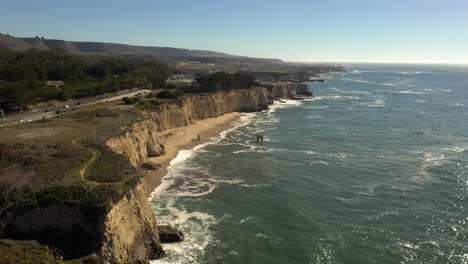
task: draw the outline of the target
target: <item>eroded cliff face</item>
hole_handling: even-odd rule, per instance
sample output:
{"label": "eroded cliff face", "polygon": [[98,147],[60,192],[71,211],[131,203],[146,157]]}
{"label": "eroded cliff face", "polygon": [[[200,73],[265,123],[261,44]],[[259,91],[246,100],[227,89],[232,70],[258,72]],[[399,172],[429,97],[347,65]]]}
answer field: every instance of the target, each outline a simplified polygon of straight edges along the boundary
{"label": "eroded cliff face", "polygon": [[146,195],[145,185],[140,183],[115,205],[112,208],[107,214],[103,223],[103,233],[101,250],[99,254],[106,263],[149,263],[149,259],[157,259],[165,256],[159,240],[158,230],[154,214],[148,201]]}
{"label": "eroded cliff face", "polygon": [[161,143],[164,138],[163,131],[174,128],[193,124],[196,120],[217,117],[224,114],[238,111],[243,112],[250,112],[264,110],[269,107],[268,92],[266,88],[254,88],[215,93],[203,95],[196,95],[183,98],[176,103],[166,104],[161,104],[157,110],[148,113],[148,119],[143,121],[137,122],[126,128],[126,132],[121,136],[113,138],[107,141],[108,146],[118,153],[126,155],[134,166],[137,166],[149,157],[159,156],[164,154],[164,147]]}
{"label": "eroded cliff face", "polygon": [[298,96],[296,95],[308,96],[312,96],[312,94],[306,84],[294,83],[285,83],[283,84],[276,84],[272,86],[273,87],[269,89],[272,94],[275,98],[290,98]]}

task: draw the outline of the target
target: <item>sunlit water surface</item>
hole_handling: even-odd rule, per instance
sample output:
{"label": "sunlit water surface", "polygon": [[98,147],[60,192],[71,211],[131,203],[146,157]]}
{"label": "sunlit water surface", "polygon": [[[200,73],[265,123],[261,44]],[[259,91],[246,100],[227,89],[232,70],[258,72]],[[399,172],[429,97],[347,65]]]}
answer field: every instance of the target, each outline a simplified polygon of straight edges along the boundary
{"label": "sunlit water surface", "polygon": [[[240,126],[208,144],[193,151],[182,151],[174,162],[164,184],[152,201],[159,223],[175,225],[186,234],[186,242],[164,246],[169,256],[153,263],[357,263],[468,263],[468,69],[461,67],[378,65],[347,65],[349,73],[329,75],[325,83],[309,84],[317,98],[309,101],[289,101],[284,104],[275,104],[269,111],[248,115],[239,122]],[[263,145],[252,144],[258,133],[264,134],[265,140]]]}

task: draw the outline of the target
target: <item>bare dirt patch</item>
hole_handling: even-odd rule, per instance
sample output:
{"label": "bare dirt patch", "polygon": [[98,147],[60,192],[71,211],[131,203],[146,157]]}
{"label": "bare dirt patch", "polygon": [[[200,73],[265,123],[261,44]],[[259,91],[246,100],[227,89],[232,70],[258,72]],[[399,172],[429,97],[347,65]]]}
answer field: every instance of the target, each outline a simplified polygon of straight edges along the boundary
{"label": "bare dirt patch", "polygon": [[50,137],[56,135],[57,133],[64,132],[71,129],[72,128],[62,127],[47,127],[45,128],[40,128],[32,129],[28,131],[25,131],[16,135],[17,140],[18,139],[30,139],[40,137]]}

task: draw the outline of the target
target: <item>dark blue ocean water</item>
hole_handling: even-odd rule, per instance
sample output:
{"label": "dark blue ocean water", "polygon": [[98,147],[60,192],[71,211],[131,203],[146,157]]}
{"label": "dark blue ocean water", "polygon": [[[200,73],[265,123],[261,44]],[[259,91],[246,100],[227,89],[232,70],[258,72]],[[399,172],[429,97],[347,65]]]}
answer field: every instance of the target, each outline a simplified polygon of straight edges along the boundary
{"label": "dark blue ocean water", "polygon": [[[317,99],[302,102],[294,101],[276,104],[268,111],[249,115],[243,118],[243,125],[217,139],[212,143],[191,151],[182,151],[173,163],[164,185],[152,201],[160,224],[173,224],[185,232],[187,240],[179,244],[165,245],[169,257],[154,263],[430,263],[468,263],[468,68],[453,66],[395,65],[377,65],[346,65],[349,73],[329,75],[325,83],[309,84]],[[250,142],[256,140],[256,132],[265,136],[265,144],[258,146]]]}

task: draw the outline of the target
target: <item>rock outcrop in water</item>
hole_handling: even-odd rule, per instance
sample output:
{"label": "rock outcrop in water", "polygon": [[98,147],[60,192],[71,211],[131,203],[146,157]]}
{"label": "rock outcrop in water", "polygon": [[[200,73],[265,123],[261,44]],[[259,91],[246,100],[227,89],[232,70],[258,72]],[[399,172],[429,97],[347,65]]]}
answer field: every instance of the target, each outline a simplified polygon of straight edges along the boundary
{"label": "rock outcrop in water", "polygon": [[159,236],[161,243],[171,243],[180,242],[184,240],[184,236],[182,232],[173,227],[169,226],[160,225],[158,228],[159,232]]}

